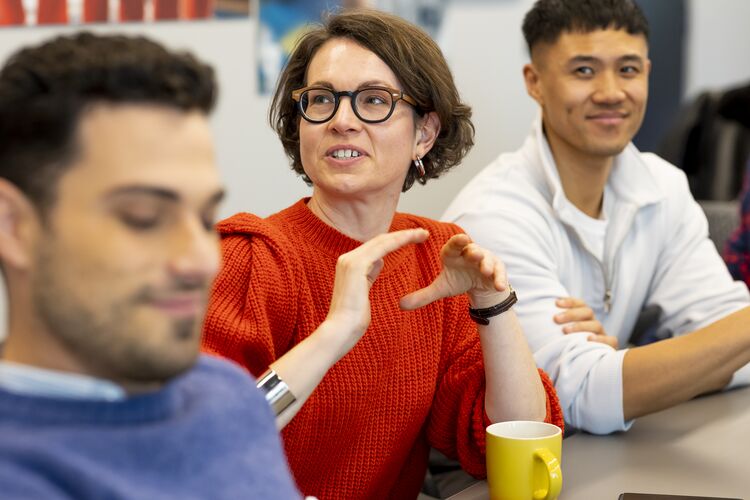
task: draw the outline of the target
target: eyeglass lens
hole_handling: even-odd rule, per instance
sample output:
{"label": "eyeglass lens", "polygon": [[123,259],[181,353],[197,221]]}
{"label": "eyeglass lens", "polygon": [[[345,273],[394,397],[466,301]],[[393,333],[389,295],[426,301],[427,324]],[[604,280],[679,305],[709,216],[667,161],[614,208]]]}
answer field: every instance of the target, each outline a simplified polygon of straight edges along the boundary
{"label": "eyeglass lens", "polygon": [[[365,121],[380,121],[385,119],[391,111],[394,103],[392,95],[385,89],[366,88],[355,92],[355,98],[351,99],[351,104],[356,114]],[[336,109],[336,100],[341,98],[331,90],[323,89],[311,89],[302,93],[300,100],[302,111],[309,119],[317,121],[325,121],[332,117]]]}

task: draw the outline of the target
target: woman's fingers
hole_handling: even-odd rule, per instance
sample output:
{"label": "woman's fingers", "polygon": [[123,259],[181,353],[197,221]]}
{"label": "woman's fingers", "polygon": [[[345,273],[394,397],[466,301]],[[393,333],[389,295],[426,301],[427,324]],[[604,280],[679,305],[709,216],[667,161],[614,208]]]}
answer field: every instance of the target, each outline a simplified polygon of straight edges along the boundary
{"label": "woman's fingers", "polygon": [[409,244],[424,242],[429,236],[429,232],[424,229],[410,229],[381,234],[362,244],[361,246],[345,255],[352,255],[364,262],[371,264],[391,253]]}
{"label": "woman's fingers", "polygon": [[433,283],[426,287],[406,295],[400,299],[400,306],[402,310],[414,310],[429,304],[440,299],[451,296],[451,294],[446,292],[446,288],[442,287],[439,281],[441,277],[438,277]]}
{"label": "woman's fingers", "polygon": [[371,286],[377,278],[384,265],[384,259],[378,259],[372,263],[369,270],[367,274],[367,278]]}
{"label": "woman's fingers", "polygon": [[501,291],[506,290],[508,281],[504,265],[500,261],[496,261],[495,266],[494,277],[495,281],[494,285],[496,290]]}
{"label": "woman's fingers", "polygon": [[336,274],[330,312],[347,312],[369,310],[369,303],[368,294],[370,288],[382,269],[384,256],[406,245],[425,241],[429,235],[428,231],[421,229],[414,229],[382,234],[364,243],[354,250],[340,256],[337,261]]}
{"label": "woman's fingers", "polygon": [[457,234],[448,240],[441,251],[443,263],[443,269],[434,282],[424,288],[411,293],[403,297],[400,302],[401,309],[410,310],[425,306],[433,301],[467,292],[473,297],[478,297],[477,303],[490,302],[494,304],[498,302],[497,295],[507,289],[505,268],[501,261],[490,252],[477,245],[465,234]]}
{"label": "woman's fingers", "polygon": [[[500,291],[505,289],[505,269],[501,261],[494,254],[471,241],[467,235],[460,234],[452,237],[445,246],[443,252],[445,267],[452,267],[458,271],[463,271],[474,282],[475,286],[482,286],[480,281],[486,281],[485,288],[495,288]],[[451,254],[456,258],[450,259]],[[497,280],[499,287],[494,284]]]}
{"label": "woman's fingers", "polygon": [[471,239],[465,234],[456,234],[450,238],[442,248],[441,253],[443,257],[456,257],[460,256],[471,242]]}

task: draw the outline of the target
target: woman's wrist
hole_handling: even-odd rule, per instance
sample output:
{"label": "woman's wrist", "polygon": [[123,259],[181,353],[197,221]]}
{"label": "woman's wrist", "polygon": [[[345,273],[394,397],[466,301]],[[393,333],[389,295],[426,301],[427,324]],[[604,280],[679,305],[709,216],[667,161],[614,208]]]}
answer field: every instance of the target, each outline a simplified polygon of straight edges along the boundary
{"label": "woman's wrist", "polygon": [[480,309],[492,307],[503,302],[509,298],[512,291],[510,287],[506,285],[506,289],[500,292],[498,291],[479,291],[469,290],[467,293],[469,299],[470,307],[474,309]]}
{"label": "woman's wrist", "polygon": [[264,393],[266,401],[273,410],[276,417],[280,415],[291,405],[296,401],[296,398],[285,382],[271,367],[258,379],[256,386]]}
{"label": "woman's wrist", "polygon": [[469,315],[474,322],[480,325],[489,325],[492,318],[499,316],[509,311],[517,301],[517,297],[515,292],[509,284],[507,297],[494,305],[483,308],[469,308]]}
{"label": "woman's wrist", "polygon": [[350,351],[361,337],[365,329],[359,329],[353,326],[352,321],[346,321],[341,318],[337,319],[333,319],[329,317],[322,322],[310,338],[314,338],[316,344],[316,349],[325,356],[331,356],[331,364],[335,363]]}

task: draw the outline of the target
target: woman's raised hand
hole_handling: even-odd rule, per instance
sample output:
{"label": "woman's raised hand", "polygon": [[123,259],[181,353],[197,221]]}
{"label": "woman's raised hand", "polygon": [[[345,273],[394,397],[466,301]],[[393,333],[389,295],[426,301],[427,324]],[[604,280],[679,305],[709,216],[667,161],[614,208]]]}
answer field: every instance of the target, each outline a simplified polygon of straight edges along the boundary
{"label": "woman's raised hand", "polygon": [[505,267],[501,260],[492,253],[476,244],[466,234],[458,234],[450,238],[441,250],[443,269],[436,279],[428,286],[403,297],[400,303],[402,309],[409,310],[416,309],[437,300],[467,292],[473,307],[480,308],[493,306],[504,300],[510,292],[508,288]]}
{"label": "woman's raised hand", "polygon": [[424,242],[430,234],[425,229],[412,229],[378,235],[352,251],[340,256],[337,263],[332,297],[328,314],[325,320],[315,331],[274,362],[271,367],[287,385],[296,398],[295,402],[277,418],[277,425],[280,430],[293,418],[332,366],[352,349],[369,326],[371,316],[369,295],[370,289],[383,267],[383,257],[405,245]]}
{"label": "woman's raised hand", "polygon": [[339,331],[349,331],[348,342],[343,347],[346,352],[354,346],[369,325],[371,316],[370,309],[369,290],[382,269],[384,257],[406,245],[425,241],[429,235],[428,231],[423,229],[411,229],[382,234],[375,237],[353,250],[340,256],[337,262],[333,293],[326,322],[337,326]]}

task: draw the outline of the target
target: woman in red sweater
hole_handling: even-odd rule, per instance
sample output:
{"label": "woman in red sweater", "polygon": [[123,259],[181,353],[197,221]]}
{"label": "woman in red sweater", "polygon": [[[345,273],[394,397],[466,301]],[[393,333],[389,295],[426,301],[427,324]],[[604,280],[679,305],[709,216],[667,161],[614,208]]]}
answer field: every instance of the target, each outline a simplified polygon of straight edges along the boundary
{"label": "woman in red sweater", "polygon": [[418,28],[394,16],[374,11],[352,11],[331,16],[325,25],[303,36],[284,71],[272,104],[271,118],[294,168],[313,188],[312,196],[266,219],[240,213],[219,224],[225,264],[213,290],[205,327],[205,349],[236,360],[258,377],[270,367],[297,399],[280,414],[286,453],[302,492],[322,498],[415,498],[423,481],[430,445],[459,460],[465,470],[476,476],[484,476],[485,425],[504,420],[547,420],[562,426],[562,416],[551,381],[537,370],[512,308],[515,298],[499,259],[473,243],[457,226],[395,212],[401,191],[435,177],[460,162],[474,141],[469,107],[461,103],[447,64],[435,43]]}

